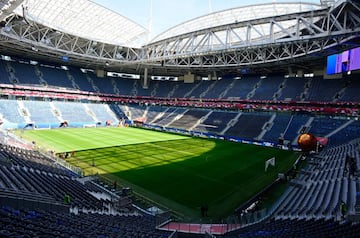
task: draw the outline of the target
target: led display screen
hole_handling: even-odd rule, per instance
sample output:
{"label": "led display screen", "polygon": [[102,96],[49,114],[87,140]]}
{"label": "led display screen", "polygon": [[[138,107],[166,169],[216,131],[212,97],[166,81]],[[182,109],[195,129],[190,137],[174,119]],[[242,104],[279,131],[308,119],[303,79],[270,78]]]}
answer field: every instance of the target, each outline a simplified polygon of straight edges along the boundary
{"label": "led display screen", "polygon": [[349,50],[343,52],[338,54],[328,56],[327,59],[327,73],[328,75],[335,74],[345,73],[349,71],[358,70],[360,69],[360,47]]}

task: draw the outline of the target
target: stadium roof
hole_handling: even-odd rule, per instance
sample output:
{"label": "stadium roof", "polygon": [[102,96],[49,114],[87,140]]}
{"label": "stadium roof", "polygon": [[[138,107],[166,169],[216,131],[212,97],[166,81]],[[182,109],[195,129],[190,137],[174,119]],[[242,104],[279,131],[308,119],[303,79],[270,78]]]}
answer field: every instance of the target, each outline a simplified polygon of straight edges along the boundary
{"label": "stadium roof", "polygon": [[116,45],[131,46],[138,46],[142,44],[146,38],[148,33],[147,29],[131,20],[109,9],[87,0],[63,0],[59,1],[39,0],[26,0],[23,4],[15,9],[16,14],[20,15],[27,19],[66,33],[93,40]]}
{"label": "stadium roof", "polygon": [[[358,0],[342,0],[333,6],[299,2],[280,2],[261,4],[229,9],[198,17],[178,25],[159,35],[150,43],[139,47],[147,40],[145,28],[110,10],[87,0],[65,0],[61,1],[41,0],[0,0],[1,5],[6,10],[0,26],[0,50],[2,54],[42,61],[50,61],[60,64],[64,64],[63,55],[67,56],[71,65],[93,69],[102,68],[115,72],[142,73],[146,67],[151,75],[183,75],[189,72],[206,76],[211,71],[219,75],[227,73],[239,73],[240,66],[254,73],[286,72],[290,66],[295,70],[299,68],[303,69],[324,68],[325,56],[359,44]],[[10,7],[19,6],[13,15]],[[319,64],[315,68],[314,62]],[[133,44],[140,41],[139,45]]]}
{"label": "stadium roof", "polygon": [[209,14],[195,18],[173,27],[155,37],[152,42],[158,41],[172,37],[183,34],[213,27],[234,23],[241,22],[268,17],[288,14],[307,11],[316,10],[324,8],[325,7],[319,4],[300,2],[275,2],[273,3],[268,3],[245,6],[219,11]]}

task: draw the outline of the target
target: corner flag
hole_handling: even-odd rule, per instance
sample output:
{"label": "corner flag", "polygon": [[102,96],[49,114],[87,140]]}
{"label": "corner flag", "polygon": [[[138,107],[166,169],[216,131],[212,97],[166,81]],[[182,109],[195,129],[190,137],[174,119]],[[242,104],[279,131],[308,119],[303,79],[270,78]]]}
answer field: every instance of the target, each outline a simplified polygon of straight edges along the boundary
{"label": "corner flag", "polygon": [[267,170],[269,165],[275,166],[275,157],[273,157],[271,158],[266,161],[265,162],[265,173]]}

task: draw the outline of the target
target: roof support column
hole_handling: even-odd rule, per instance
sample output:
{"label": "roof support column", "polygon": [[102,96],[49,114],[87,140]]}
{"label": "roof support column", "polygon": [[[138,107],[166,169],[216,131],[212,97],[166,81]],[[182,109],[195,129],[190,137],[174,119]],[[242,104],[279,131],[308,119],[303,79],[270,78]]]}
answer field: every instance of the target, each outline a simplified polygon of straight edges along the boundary
{"label": "roof support column", "polygon": [[146,89],[149,87],[148,72],[148,68],[144,68],[144,73],[142,82],[142,86],[145,90]]}

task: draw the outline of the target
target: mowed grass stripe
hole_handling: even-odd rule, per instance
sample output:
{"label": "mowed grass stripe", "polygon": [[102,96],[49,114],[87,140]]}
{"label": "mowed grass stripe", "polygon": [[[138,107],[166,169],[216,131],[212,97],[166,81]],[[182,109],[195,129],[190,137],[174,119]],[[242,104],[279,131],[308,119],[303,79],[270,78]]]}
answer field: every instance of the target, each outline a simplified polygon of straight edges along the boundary
{"label": "mowed grass stripe", "polygon": [[[108,172],[118,172],[119,169],[130,169],[142,167],[158,166],[163,164],[172,163],[194,157],[202,153],[210,150],[212,148],[200,147],[192,147],[193,151],[190,150],[191,146],[183,147],[184,150],[174,149],[178,147],[175,140],[173,146],[168,142],[149,143],[123,146],[119,147],[105,148],[101,150],[101,155],[96,152],[97,151],[90,150],[82,152],[77,152],[74,158],[69,159],[70,162],[75,162],[78,160],[87,162],[91,167],[94,158],[96,162],[96,166],[105,167],[109,166]],[[114,171],[110,169],[115,162],[121,163],[121,167],[117,166]],[[184,139],[182,143],[186,143]]]}
{"label": "mowed grass stripe", "polygon": [[150,142],[187,139],[187,137],[179,135],[163,133],[147,130],[143,130],[136,128],[58,128],[60,129],[46,130],[31,130],[17,131],[17,134],[26,139],[32,141],[36,141],[37,145],[54,150],[58,153],[70,151],[74,151],[91,149],[115,146],[133,144]]}

